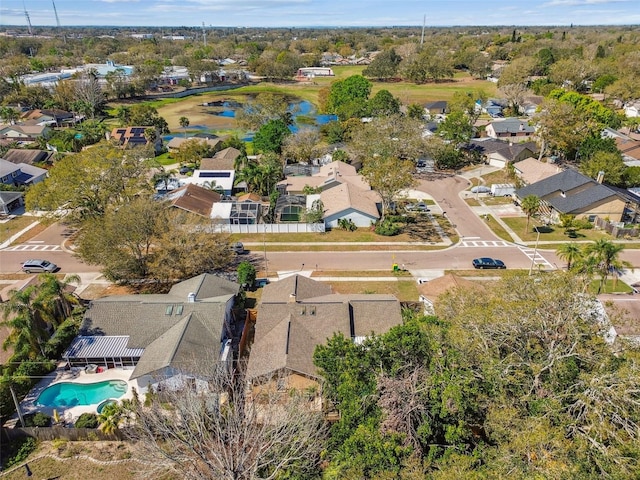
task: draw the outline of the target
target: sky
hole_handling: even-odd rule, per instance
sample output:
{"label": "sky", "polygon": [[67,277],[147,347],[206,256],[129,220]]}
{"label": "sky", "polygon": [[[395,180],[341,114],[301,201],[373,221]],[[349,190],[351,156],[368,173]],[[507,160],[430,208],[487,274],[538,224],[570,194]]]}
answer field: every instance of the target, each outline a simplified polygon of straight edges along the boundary
{"label": "sky", "polygon": [[[426,26],[505,25],[529,26],[534,25],[640,25],[640,0],[104,0],[103,0],[54,0],[61,26],[156,26],[161,27],[202,26],[245,27],[313,27],[318,26],[353,27],[376,26],[421,26],[426,15]],[[0,25],[27,25],[24,8],[28,11],[32,26],[56,25],[52,0],[0,0]]]}

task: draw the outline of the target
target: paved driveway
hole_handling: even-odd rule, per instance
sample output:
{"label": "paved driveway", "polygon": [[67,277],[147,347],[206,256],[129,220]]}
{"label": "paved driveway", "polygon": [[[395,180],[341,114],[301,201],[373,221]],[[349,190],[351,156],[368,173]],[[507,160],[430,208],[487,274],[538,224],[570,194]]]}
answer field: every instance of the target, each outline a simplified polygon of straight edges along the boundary
{"label": "paved driveway", "polygon": [[460,192],[468,188],[469,184],[467,180],[458,176],[452,176],[433,180],[420,180],[417,189],[425,192],[432,196],[433,198],[456,228],[461,237],[467,237],[478,238],[484,240],[500,240],[488,227],[483,220],[478,217],[460,196]]}

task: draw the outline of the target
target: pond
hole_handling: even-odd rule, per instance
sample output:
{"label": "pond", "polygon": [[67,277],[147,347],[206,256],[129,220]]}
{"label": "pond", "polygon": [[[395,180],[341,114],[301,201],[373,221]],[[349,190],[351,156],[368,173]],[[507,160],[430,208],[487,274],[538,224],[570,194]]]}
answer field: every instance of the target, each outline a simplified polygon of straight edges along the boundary
{"label": "pond", "polygon": [[[318,114],[314,106],[311,102],[304,100],[289,103],[288,109],[292,114],[294,123],[289,128],[293,133],[297,132],[301,128],[317,128],[332,121],[337,120],[337,116],[330,114]],[[243,104],[233,101],[216,101],[204,103],[203,106],[212,107],[218,109],[214,114],[221,117],[234,118],[237,110],[243,108]],[[253,141],[253,132],[247,132],[242,138],[243,141]]]}

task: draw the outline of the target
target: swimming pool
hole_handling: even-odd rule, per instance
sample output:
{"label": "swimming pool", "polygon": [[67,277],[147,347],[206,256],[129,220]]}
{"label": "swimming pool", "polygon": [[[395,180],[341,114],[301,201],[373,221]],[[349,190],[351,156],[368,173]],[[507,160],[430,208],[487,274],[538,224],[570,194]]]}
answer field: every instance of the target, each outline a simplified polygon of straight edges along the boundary
{"label": "swimming pool", "polygon": [[109,380],[101,382],[85,384],[66,382],[57,383],[46,388],[39,396],[36,402],[38,405],[50,407],[67,408],[89,405],[98,404],[107,399],[116,399],[122,396],[127,392],[128,388],[127,382],[120,380]]}

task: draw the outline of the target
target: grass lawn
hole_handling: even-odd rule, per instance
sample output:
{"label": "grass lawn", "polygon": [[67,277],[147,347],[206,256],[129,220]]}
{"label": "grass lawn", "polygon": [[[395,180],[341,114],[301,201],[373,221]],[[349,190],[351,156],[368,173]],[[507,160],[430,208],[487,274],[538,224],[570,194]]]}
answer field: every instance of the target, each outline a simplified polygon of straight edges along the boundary
{"label": "grass lawn", "polygon": [[324,277],[390,277],[394,278],[403,277],[411,277],[411,272],[400,270],[396,272],[389,270],[378,270],[356,271],[348,271],[328,270],[326,271],[314,271],[311,276],[320,280]]}
{"label": "grass lawn", "polygon": [[496,184],[503,184],[505,183],[510,184],[514,184],[514,179],[509,177],[508,173],[505,169],[501,169],[481,176],[485,181],[487,185]]}
{"label": "grass lawn", "polygon": [[[600,293],[630,293],[634,290],[630,286],[618,279],[608,278]],[[590,293],[594,294],[598,294],[598,289],[600,285],[600,279],[592,281],[589,287]]]}
{"label": "grass lawn", "polygon": [[37,220],[36,218],[28,216],[17,216],[9,220],[0,224],[0,243],[5,241]]}
{"label": "grass lawn", "polygon": [[[245,96],[266,92],[275,93],[306,100],[317,106],[320,89],[330,86],[332,82],[346,78],[352,75],[361,74],[364,66],[340,66],[334,68],[335,77],[316,77],[313,82],[286,82],[280,83],[262,82],[231,90],[202,93],[179,99],[161,99],[143,102],[156,108],[161,116],[167,120],[170,129],[175,132],[181,132],[178,119],[183,115],[190,119],[191,125],[206,125],[217,131],[234,128],[235,123],[233,119],[218,117],[207,112],[207,107],[202,107],[202,103],[218,100],[233,100],[244,102]],[[438,100],[450,100],[456,91],[483,90],[490,96],[496,93],[496,84],[482,80],[477,80],[466,74],[460,73],[451,81],[417,85],[405,82],[383,82],[373,81],[372,96],[382,89],[387,90],[404,104],[421,103]]]}
{"label": "grass lawn", "polygon": [[504,240],[510,242],[515,241],[512,237],[497,221],[491,214],[485,220],[490,229],[498,236]]}
{"label": "grass lawn", "polygon": [[[387,282],[373,281],[360,281],[348,282],[344,281],[328,282],[332,287],[333,291],[340,294],[390,294],[395,296],[400,301],[418,301],[418,292],[416,282],[412,280],[403,280],[399,281],[391,281]],[[316,279],[321,280],[321,278]]]}
{"label": "grass lawn", "polygon": [[511,204],[513,201],[511,197],[500,197],[486,196],[488,197],[483,197],[483,203],[486,205],[500,205]]}
{"label": "grass lawn", "polygon": [[[540,241],[558,241],[562,242],[573,241],[594,241],[603,238],[611,238],[606,232],[599,230],[581,230],[576,232],[578,238],[571,238],[565,234],[565,230],[557,226],[549,225],[551,226],[543,226],[539,227],[540,231]],[[529,231],[525,232],[526,225],[527,221],[526,217],[503,217],[502,219],[508,226],[514,230],[516,234],[525,241],[531,242],[535,242],[537,238],[537,234],[533,229],[535,225],[535,220],[531,220],[529,226]]]}
{"label": "grass lawn", "polygon": [[481,206],[481,205],[477,199],[473,197],[467,197],[466,199],[465,197],[465,202],[470,206]]}

